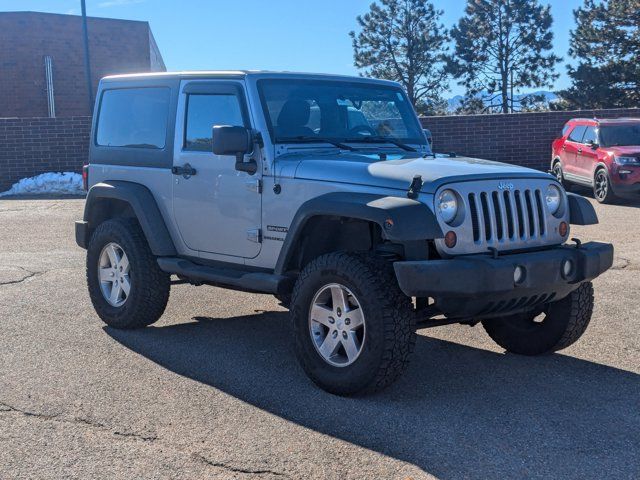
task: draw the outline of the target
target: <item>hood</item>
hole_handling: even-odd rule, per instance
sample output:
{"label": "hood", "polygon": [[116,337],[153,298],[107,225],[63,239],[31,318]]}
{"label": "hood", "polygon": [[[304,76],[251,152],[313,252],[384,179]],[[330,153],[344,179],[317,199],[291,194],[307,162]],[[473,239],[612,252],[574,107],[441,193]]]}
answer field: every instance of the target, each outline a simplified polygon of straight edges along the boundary
{"label": "hood", "polygon": [[409,158],[405,155],[388,155],[388,160],[380,161],[378,155],[348,153],[322,156],[321,158],[309,158],[309,153],[301,157],[295,173],[295,178],[322,181],[346,183],[404,190],[408,189],[414,177],[420,175],[423,181],[422,193],[434,193],[442,184],[462,181],[475,180],[517,178],[552,178],[546,173],[519,166],[486,160],[464,157]]}
{"label": "hood", "polygon": [[613,147],[606,147],[607,151],[616,156],[640,156],[640,146],[617,146]]}

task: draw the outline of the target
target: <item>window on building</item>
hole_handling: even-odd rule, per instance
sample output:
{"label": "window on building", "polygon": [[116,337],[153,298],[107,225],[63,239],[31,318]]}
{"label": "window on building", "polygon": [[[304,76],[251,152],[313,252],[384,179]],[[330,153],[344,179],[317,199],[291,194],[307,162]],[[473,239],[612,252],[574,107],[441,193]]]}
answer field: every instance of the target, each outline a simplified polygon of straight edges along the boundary
{"label": "window on building", "polygon": [[165,148],[170,98],[170,89],[161,87],[159,88],[134,88],[105,90],[102,96],[97,126],[96,143],[100,146],[161,149]]}
{"label": "window on building", "polygon": [[244,124],[240,102],[237,96],[232,94],[190,94],[187,100],[187,116],[184,149],[191,151],[205,151],[210,152],[212,148],[212,127],[216,125],[244,126]]}
{"label": "window on building", "polygon": [[574,128],[571,132],[568,138],[568,140],[579,143],[581,143],[586,129],[586,126],[580,125]]}

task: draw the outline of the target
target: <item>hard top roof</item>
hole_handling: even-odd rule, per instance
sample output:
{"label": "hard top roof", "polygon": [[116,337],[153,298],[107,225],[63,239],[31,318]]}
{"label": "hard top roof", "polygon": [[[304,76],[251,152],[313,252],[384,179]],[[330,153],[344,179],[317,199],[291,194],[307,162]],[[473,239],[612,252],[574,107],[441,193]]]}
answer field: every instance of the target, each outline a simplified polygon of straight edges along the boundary
{"label": "hard top roof", "polygon": [[105,77],[101,80],[105,82],[118,81],[141,81],[154,78],[177,79],[204,79],[208,78],[225,79],[242,79],[251,77],[258,79],[263,78],[280,79],[340,80],[354,82],[365,82],[369,83],[374,82],[382,84],[397,86],[397,83],[391,81],[344,75],[278,71],[254,70],[215,70],[213,71],[194,71],[160,72],[113,75]]}

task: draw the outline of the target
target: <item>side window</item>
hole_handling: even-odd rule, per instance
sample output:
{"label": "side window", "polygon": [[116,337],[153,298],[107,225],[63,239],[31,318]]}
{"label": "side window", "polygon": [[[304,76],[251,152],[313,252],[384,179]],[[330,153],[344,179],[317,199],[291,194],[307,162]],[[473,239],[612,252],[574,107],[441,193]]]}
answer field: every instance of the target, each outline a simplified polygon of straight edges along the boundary
{"label": "side window", "polygon": [[580,125],[574,128],[569,135],[568,140],[579,143],[581,143],[586,129],[586,126]]}
{"label": "side window", "polygon": [[170,89],[162,87],[157,88],[132,88],[107,90],[103,92],[101,100],[97,125],[96,142],[98,146],[162,149],[165,147],[170,98]]}
{"label": "side window", "polygon": [[590,142],[597,143],[597,136],[595,127],[587,127],[584,135],[582,141],[582,143],[587,144],[592,143]]}
{"label": "side window", "polygon": [[184,145],[184,150],[193,151],[205,151],[210,152],[212,147],[212,126],[217,125],[243,126],[244,124],[240,102],[237,96],[232,94],[190,94],[187,99],[186,122]]}

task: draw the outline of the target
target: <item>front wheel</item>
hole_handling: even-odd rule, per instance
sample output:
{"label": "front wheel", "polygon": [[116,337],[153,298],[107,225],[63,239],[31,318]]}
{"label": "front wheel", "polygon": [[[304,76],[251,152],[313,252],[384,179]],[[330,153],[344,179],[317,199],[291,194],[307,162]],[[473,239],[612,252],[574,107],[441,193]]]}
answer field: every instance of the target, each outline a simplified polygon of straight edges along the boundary
{"label": "front wheel", "polygon": [[606,170],[604,168],[600,168],[595,174],[593,192],[594,192],[594,196],[598,202],[603,204],[612,203],[617,199],[612,189],[610,180]]}
{"label": "front wheel", "polygon": [[391,264],[370,254],[334,253],[319,257],[306,266],[300,275],[293,292],[291,305],[296,354],[307,375],[319,386],[328,392],[340,395],[347,395],[382,389],[397,379],[406,367],[415,343],[415,320],[410,299],[400,291]]}
{"label": "front wheel", "polygon": [[507,351],[513,353],[532,356],[555,352],[564,349],[576,342],[586,330],[592,315],[594,303],[594,294],[592,282],[586,282],[563,299],[546,305],[541,315],[530,313],[517,314],[501,318],[483,320],[482,324],[488,334],[496,343]]}

